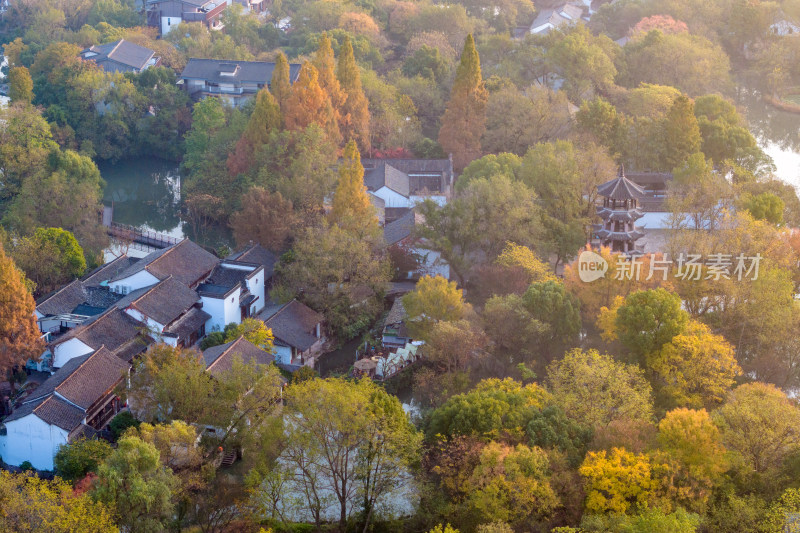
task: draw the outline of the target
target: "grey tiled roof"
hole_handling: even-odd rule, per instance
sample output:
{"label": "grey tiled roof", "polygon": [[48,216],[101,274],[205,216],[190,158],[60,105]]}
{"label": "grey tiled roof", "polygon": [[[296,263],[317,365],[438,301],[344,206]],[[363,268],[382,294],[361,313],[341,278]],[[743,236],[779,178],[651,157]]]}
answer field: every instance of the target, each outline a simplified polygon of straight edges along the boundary
{"label": "grey tiled roof", "polygon": [[120,272],[124,270],[140,260],[138,258],[130,257],[123,255],[93,270],[82,278],[85,287],[98,286],[103,282],[113,278]]}
{"label": "grey tiled roof", "polygon": [[382,163],[372,169],[365,171],[364,183],[370,191],[376,191],[385,186],[394,191],[406,197],[410,195],[410,184],[409,175],[386,163]]}
{"label": "grey tiled roof", "polygon": [[621,175],[614,179],[602,184],[597,187],[598,194],[607,198],[616,200],[633,199],[642,199],[645,195],[644,190],[639,186],[621,174]]}
{"label": "grey tiled roof", "polygon": [[199,308],[195,307],[190,310],[176,321],[169,325],[165,332],[176,336],[182,339],[186,339],[193,333],[199,330],[201,326],[207,322],[211,317],[211,315]]}
{"label": "grey tiled roof", "polygon": [[[254,83],[266,85],[271,81],[275,63],[269,62],[224,60],[190,58],[181,74],[181,79],[195,79],[218,83]],[[291,83],[296,80],[300,70],[301,64],[289,64]],[[221,72],[230,72],[234,75],[222,75]]]}
{"label": "grey tiled roof", "polygon": [[278,261],[279,257],[274,253],[264,248],[258,244],[251,244],[241,251],[231,255],[226,259],[258,264],[264,266],[265,274],[265,279],[270,279],[274,273],[274,268]]}
{"label": "grey tiled roof", "polygon": [[410,236],[415,226],[415,214],[414,210],[410,210],[410,211],[398,219],[387,224],[384,228],[384,239],[389,246],[393,245]]}
{"label": "grey tiled roof", "polygon": [[237,339],[224,344],[209,348],[202,353],[203,357],[205,361],[207,369],[212,375],[216,375],[231,368],[235,357],[240,357],[243,363],[249,363],[254,360],[259,364],[270,364],[275,360],[273,355],[259,348],[247,340],[243,336]]}
{"label": "grey tiled roof", "polygon": [[142,294],[130,302],[129,306],[162,325],[169,325],[197,303],[200,299],[197,292],[170,276],[147,290]]}
{"label": "grey tiled roof", "polygon": [[80,426],[85,416],[86,410],[102,399],[123,379],[124,374],[129,365],[103,347],[91,354],[71,359],[38,387],[27,400],[4,421],[9,422],[20,419],[30,414],[34,414],[46,422],[71,432]]}
{"label": "grey tiled roof", "polygon": [[395,299],[392,307],[385,320],[385,324],[387,325],[399,324],[405,321],[407,314],[404,308],[401,296]]}
{"label": "grey tiled roof", "polygon": [[[145,47],[140,46],[122,39],[114,42],[105,44],[92,46],[82,52],[82,57],[96,62],[106,70],[118,70],[113,68],[108,68],[103,64],[108,60],[110,60],[139,70],[143,69],[154,55],[154,51]],[[98,54],[87,58],[87,54],[92,52]]]}
{"label": "grey tiled roof", "polygon": [[82,303],[86,302],[87,296],[82,283],[80,280],[74,280],[60,289],[38,300],[36,309],[45,316],[69,313],[76,307]]}
{"label": "grey tiled roof", "polygon": [[209,273],[220,260],[189,239],[185,239],[170,247],[154,252],[148,255],[116,275],[109,283],[123,279],[145,270],[161,281],[171,275],[177,280],[189,286],[194,285]]}
{"label": "grey tiled roof", "polygon": [[77,338],[92,349],[97,350],[103,346],[115,353],[127,347],[129,343],[140,336],[140,332],[145,328],[144,324],[135,320],[117,307],[113,307],[102,314],[67,332],[56,340],[52,345],[57,345],[73,338]]}
{"label": "grey tiled roof", "polygon": [[129,365],[105,348],[102,347],[91,354],[71,359],[37,388],[26,403],[36,401],[55,392],[70,402],[86,410],[91,406],[122,380],[124,372],[128,369]]}
{"label": "grey tiled roof", "polygon": [[11,415],[4,420],[4,423],[13,422],[33,413],[47,423],[61,428],[69,432],[73,431],[81,425],[85,415],[84,411],[55,396],[50,396],[40,401],[24,405],[15,410]]}
{"label": "grey tiled roof", "polygon": [[[318,324],[322,323],[324,319],[322,315],[296,300],[293,300],[268,317],[262,319],[271,330],[276,340],[282,341],[286,344],[301,351],[305,351],[312,347],[319,339],[312,333]],[[264,316],[263,310],[259,318]]]}

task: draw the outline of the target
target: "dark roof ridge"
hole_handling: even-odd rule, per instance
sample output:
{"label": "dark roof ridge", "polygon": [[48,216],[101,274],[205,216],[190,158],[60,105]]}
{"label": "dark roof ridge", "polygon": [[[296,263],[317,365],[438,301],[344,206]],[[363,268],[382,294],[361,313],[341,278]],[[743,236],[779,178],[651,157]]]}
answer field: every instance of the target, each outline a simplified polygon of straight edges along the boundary
{"label": "dark roof ridge", "polygon": [[76,282],[82,285],[82,281],[80,278],[76,278],[68,283],[44,296],[41,300],[35,302],[36,307],[37,307],[45,303],[54,297],[60,294],[65,290]]}

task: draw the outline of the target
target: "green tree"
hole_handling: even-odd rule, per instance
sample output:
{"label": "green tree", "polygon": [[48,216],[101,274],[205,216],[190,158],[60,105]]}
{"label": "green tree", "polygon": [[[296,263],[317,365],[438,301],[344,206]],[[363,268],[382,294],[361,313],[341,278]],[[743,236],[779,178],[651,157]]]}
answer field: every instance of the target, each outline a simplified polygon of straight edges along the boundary
{"label": "green tree", "polygon": [[489,154],[479,159],[472,161],[463,171],[459,176],[456,182],[455,187],[458,192],[462,191],[473,181],[477,179],[489,179],[495,176],[502,175],[510,181],[514,181],[522,165],[522,159],[518,155],[511,153],[504,152],[496,154]]}
{"label": "green tree", "polygon": [[613,85],[617,71],[614,64],[613,45],[610,38],[604,35],[594,36],[584,24],[577,24],[562,33],[560,31],[555,37],[556,43],[547,50],[547,58],[557,69],[564,78],[564,88],[574,101],[578,101],[594,91],[603,92]]}
{"label": "green tree", "polygon": [[556,405],[549,405],[535,414],[528,424],[526,430],[531,444],[547,449],[556,449],[564,453],[572,467],[578,466],[583,459],[593,435],[592,428],[587,426],[580,422],[570,419],[561,408]]}
{"label": "green tree", "polygon": [[615,322],[617,335],[623,344],[636,356],[643,360],[647,354],[657,351],[676,336],[684,332],[689,320],[689,315],[681,306],[681,297],[662,288],[635,292],[627,297],[623,305],[617,310]]}
{"label": "green tree", "polygon": [[595,350],[582,351],[578,348],[566,353],[562,360],[554,361],[548,366],[546,384],[553,397],[553,403],[561,407],[570,418],[595,428],[606,426],[616,420],[634,420],[649,421],[653,415],[651,395],[651,387],[647,382],[642,371],[638,367],[618,362],[607,355],[602,355]]}
{"label": "green tree", "polygon": [[82,478],[90,472],[96,472],[99,466],[113,451],[112,447],[106,441],[99,439],[81,439],[60,447],[54,458],[54,464],[57,474],[67,481],[74,482]]}
{"label": "green tree", "polygon": [[518,173],[520,180],[535,191],[543,204],[542,222],[546,249],[557,256],[556,265],[572,256],[587,242],[588,226],[593,219],[597,185],[605,182],[615,173],[615,164],[601,147],[590,143],[578,148],[568,141],[557,141],[550,143],[540,143],[530,148],[524,157],[522,167]]}
{"label": "green tree", "polygon": [[345,147],[343,158],[339,166],[339,181],[333,197],[332,208],[330,214],[331,223],[362,236],[378,236],[379,228],[375,209],[370,199],[364,184],[364,170],[361,164],[359,151],[355,141],[350,140]]}
{"label": "green tree", "polygon": [[18,533],[32,533],[46,531],[84,533],[117,533],[119,529],[110,510],[102,503],[93,501],[88,495],[76,493],[70,484],[59,479],[48,481],[29,474],[14,474],[3,470],[0,474],[0,501],[3,511],[0,515],[0,530]]}
{"label": "green tree", "polygon": [[170,470],[160,464],[160,454],[154,446],[143,441],[136,437],[128,436],[119,440],[117,448],[98,469],[98,475],[92,491],[92,497],[113,509],[120,523],[133,533],[163,531],[167,522],[171,519],[174,506],[172,499],[172,492],[178,482]]}
{"label": "green tree", "polygon": [[331,330],[343,338],[351,338],[368,326],[382,305],[382,295],[385,291],[390,272],[388,261],[379,254],[376,244],[336,226],[330,226],[326,223],[319,227],[308,228],[297,236],[291,255],[285,256],[277,268],[277,285],[285,296],[300,295],[301,299],[311,307],[323,313]]}
{"label": "green tree", "polygon": [[800,445],[800,411],[786,396],[783,392],[771,385],[757,382],[742,385],[730,392],[723,406],[715,412],[714,419],[721,430],[725,446],[741,455],[750,469],[758,473],[774,472],[789,454],[797,450]]}
{"label": "green tree", "polygon": [[202,167],[210,147],[214,134],[225,126],[225,109],[218,98],[205,98],[194,104],[192,112],[192,127],[186,135],[186,153],[182,165],[186,172],[194,172]]}
{"label": "green tree", "polygon": [[426,428],[426,436],[431,440],[440,435],[449,438],[460,435],[467,436],[475,436],[488,441],[503,436],[513,441],[521,442],[524,437],[523,431],[538,412],[550,399],[546,391],[535,384],[524,385],[510,378],[502,380],[493,378],[481,381],[469,392],[453,396],[440,407],[432,412]]}
{"label": "green tree", "polygon": [[41,355],[44,346],[34,313],[35,309],[35,302],[28,288],[23,272],[16,267],[12,259],[6,255],[0,242],[0,311],[4,319],[0,322],[0,375],[5,376],[16,366],[22,366],[29,358],[36,359]]}
{"label": "green tree", "polygon": [[599,96],[591,100],[584,100],[575,116],[580,129],[592,135],[596,142],[606,145],[612,154],[621,155],[625,152],[626,134],[625,116],[612,104],[603,98]]}
{"label": "green tree", "polygon": [[33,82],[30,73],[26,67],[22,66],[15,66],[9,70],[8,77],[9,93],[12,103],[17,103],[30,104],[33,99]]}
{"label": "green tree", "polygon": [[789,488],[775,501],[768,507],[765,520],[760,529],[764,533],[795,533],[798,529],[798,525],[795,518],[800,511],[800,490],[795,488]]}
{"label": "green tree", "polygon": [[60,228],[37,228],[33,236],[20,238],[12,252],[18,265],[36,285],[38,294],[45,294],[65,284],[82,275],[86,269],[86,260],[82,249],[72,233]]}
{"label": "green tree", "polygon": [[403,297],[403,305],[408,316],[407,324],[414,336],[423,339],[427,339],[436,323],[444,321],[456,321],[463,318],[468,308],[468,304],[464,303],[462,291],[457,288],[457,284],[439,276],[425,276],[419,280],[414,289]]}
{"label": "green tree", "polygon": [[547,329],[542,337],[548,347],[567,344],[576,338],[581,328],[580,303],[574,295],[566,291],[562,283],[554,281],[548,281],[532,284],[523,297],[526,307],[534,319],[547,326]]}
{"label": "green tree", "polygon": [[733,104],[718,94],[700,96],[695,100],[694,111],[697,118],[702,140],[702,152],[718,166],[725,160],[741,160],[756,147],[756,140],[750,132],[744,119],[738,112]]}
{"label": "green tree", "polygon": [[341,110],[341,129],[344,139],[354,139],[362,153],[369,153],[371,149],[370,116],[369,102],[364,93],[361,80],[361,75],[353,54],[353,48],[349,37],[345,37],[340,50],[336,71],[336,75],[344,95],[344,100]]}
{"label": "green tree", "polygon": [[485,179],[474,179],[460,195],[442,207],[428,199],[417,207],[425,222],[414,229],[416,233],[427,240],[431,249],[439,251],[450,266],[452,272],[463,285],[476,264],[493,262],[509,241],[538,250],[541,235],[540,212],[536,194],[529,187],[501,175]]}
{"label": "green tree", "polygon": [[482,79],[479,56],[472,36],[470,33],[466,39],[446,110],[442,118],[442,124],[439,134],[439,142],[446,152],[452,153],[455,168],[459,171],[481,155],[481,138],[485,130],[486,122],[486,106],[488,95]]}
{"label": "green tree", "polygon": [[783,224],[784,213],[785,205],[783,200],[775,194],[769,192],[765,192],[757,195],[746,195],[741,199],[745,209],[749,212],[754,219],[759,220],[765,220],[770,223],[778,226]]}
{"label": "green tree", "polygon": [[419,451],[420,438],[398,401],[369,380],[350,382],[339,379],[316,379],[294,384],[285,391],[286,404],[285,446],[281,456],[299,493],[304,495],[302,506],[311,513],[318,528],[322,519],[322,491],[331,494],[332,503],[339,508],[338,527],[343,528],[354,512],[361,512],[360,519],[368,529],[377,509],[411,481],[410,467]]}

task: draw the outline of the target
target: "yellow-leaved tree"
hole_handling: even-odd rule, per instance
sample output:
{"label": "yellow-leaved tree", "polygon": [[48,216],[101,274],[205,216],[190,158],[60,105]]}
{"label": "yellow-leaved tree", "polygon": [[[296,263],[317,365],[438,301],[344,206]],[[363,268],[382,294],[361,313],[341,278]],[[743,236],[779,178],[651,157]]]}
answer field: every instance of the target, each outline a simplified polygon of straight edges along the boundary
{"label": "yellow-leaved tree", "polygon": [[589,452],[579,470],[580,475],[586,479],[587,496],[585,506],[588,513],[626,513],[631,507],[646,504],[653,494],[654,483],[651,477],[651,467],[648,457],[643,454],[634,454],[616,446],[609,454],[605,451]]}
{"label": "yellow-leaved tree", "polygon": [[402,301],[408,317],[407,325],[415,338],[427,339],[430,335],[431,331],[435,324],[442,321],[456,321],[464,317],[469,305],[463,301],[463,292],[457,288],[456,282],[452,282],[440,276],[425,276],[418,281],[414,290],[405,295]]}
{"label": "yellow-leaved tree", "polygon": [[380,230],[375,209],[371,202],[364,183],[364,169],[361,163],[358,148],[354,140],[350,140],[345,147],[342,161],[339,166],[339,181],[333,197],[332,208],[330,215],[331,222],[346,230],[351,231],[363,237],[368,236],[375,236]]}

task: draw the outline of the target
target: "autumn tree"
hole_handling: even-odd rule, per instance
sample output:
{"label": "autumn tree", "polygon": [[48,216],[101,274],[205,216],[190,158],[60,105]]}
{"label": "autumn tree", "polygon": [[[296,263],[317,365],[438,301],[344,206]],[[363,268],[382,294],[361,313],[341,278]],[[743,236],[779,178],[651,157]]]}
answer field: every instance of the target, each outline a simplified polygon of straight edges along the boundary
{"label": "autumn tree", "polygon": [[616,420],[636,420],[649,421],[653,416],[651,389],[641,369],[635,366],[618,362],[609,356],[601,354],[594,350],[583,351],[578,348],[566,353],[562,360],[554,361],[548,366],[546,380],[548,390],[552,393],[555,404],[561,407],[568,416],[579,422],[596,427],[606,426]]}
{"label": "autumn tree", "polygon": [[290,130],[301,130],[313,123],[320,125],[330,140],[339,145],[341,138],[336,113],[329,96],[319,83],[317,69],[307,60],[302,66],[297,79],[292,86],[290,94],[286,101],[286,110],[284,116],[285,127]]}
{"label": "autumn tree", "polygon": [[468,310],[468,306],[463,299],[463,294],[454,281],[450,281],[440,276],[424,276],[419,280],[414,289],[403,297],[403,304],[408,317],[407,324],[415,337],[426,339],[429,335],[435,324],[444,321],[456,321],[461,319]]}
{"label": "autumn tree", "polygon": [[439,141],[445,151],[453,154],[454,167],[460,171],[481,154],[481,141],[486,125],[486,105],[488,97],[481,74],[480,61],[473,37],[470,33],[466,39],[448,104],[442,120],[442,124],[439,134]]}
{"label": "autumn tree", "polygon": [[706,325],[691,320],[685,331],[676,335],[659,350],[646,355],[646,364],[648,369],[653,372],[656,393],[667,406],[674,406],[696,408],[706,407],[710,408],[722,403],[729,388],[733,385],[735,377],[742,372],[735,358],[734,349],[722,336],[713,334]]}
{"label": "autumn tree", "polygon": [[30,73],[26,67],[22,66],[16,66],[11,68],[8,74],[9,93],[12,103],[17,103],[30,104],[33,99],[33,82]]}
{"label": "autumn tree", "polygon": [[312,60],[313,66],[317,69],[319,85],[328,95],[336,114],[337,121],[341,122],[342,115],[341,114],[344,101],[346,97],[336,76],[335,70],[336,62],[330,39],[325,31],[319,39],[318,48]]}
{"label": "autumn tree", "polygon": [[333,197],[332,208],[330,215],[331,223],[364,237],[376,236],[379,231],[375,209],[368,195],[364,182],[364,169],[361,163],[358,148],[355,141],[350,140],[345,147],[343,158],[339,165],[339,181]]}
{"label": "autumn tree", "polygon": [[228,169],[231,175],[235,175],[249,171],[254,163],[254,152],[267,143],[271,133],[279,130],[281,123],[281,118],[279,105],[268,89],[264,88],[259,91],[256,96],[255,106],[245,129],[234,150],[229,156],[227,162]]}
{"label": "autumn tree", "polygon": [[336,70],[336,75],[344,95],[344,100],[341,110],[341,129],[343,137],[347,139],[354,139],[362,153],[369,153],[371,149],[370,138],[370,118],[369,103],[364,93],[359,69],[354,57],[352,43],[346,36],[341,48]]}
{"label": "autumn tree", "polygon": [[0,375],[4,376],[16,366],[23,365],[29,359],[38,359],[45,347],[35,317],[35,302],[29,290],[23,272],[17,268],[12,259],[6,255],[0,243],[0,311],[4,319],[0,322]]}
{"label": "autumn tree", "polygon": [[83,274],[86,269],[86,262],[83,251],[72,233],[60,228],[37,228],[32,236],[19,238],[12,252],[18,265],[36,285],[36,293],[45,294],[75,279]]}
{"label": "autumn tree", "polygon": [[723,406],[714,413],[714,420],[721,429],[723,441],[726,447],[741,454],[749,468],[758,473],[773,472],[779,467],[790,453],[797,451],[800,446],[800,411],[784,393],[772,385],[756,382],[742,385],[730,392]]}
{"label": "autumn tree", "polygon": [[288,103],[291,92],[290,67],[286,55],[280,50],[275,59],[275,64],[270,83],[269,89],[279,107],[282,117],[285,117],[288,109]]}
{"label": "autumn tree", "polygon": [[119,529],[114,520],[111,510],[103,503],[94,501],[86,494],[77,493],[69,483],[57,478],[51,481],[24,473],[16,474],[3,470],[0,474],[0,501],[3,511],[0,515],[0,530],[21,533],[32,533],[44,531],[68,531],[78,533],[117,533]]}
{"label": "autumn tree", "polygon": [[468,366],[482,358],[485,341],[482,332],[467,320],[443,321],[434,324],[428,336],[426,347],[426,359],[435,365],[442,367],[448,372],[462,372],[467,370]]}
{"label": "autumn tree", "polygon": [[576,339],[581,328],[580,305],[576,297],[567,291],[562,283],[554,281],[532,283],[523,297],[526,307],[534,319],[547,327],[541,336],[540,341],[546,349],[552,349],[556,346],[565,345]]}
{"label": "autumn tree", "polygon": [[646,455],[634,454],[621,448],[613,448],[610,453],[605,451],[589,452],[579,470],[580,474],[587,480],[587,491],[586,510],[592,513],[625,513],[632,507],[647,504],[653,493],[653,483],[650,464]]}
{"label": "autumn tree", "polygon": [[225,342],[230,342],[242,337],[256,346],[268,352],[272,351],[274,338],[271,330],[263,321],[253,318],[245,318],[238,324],[226,325],[225,332]]}
{"label": "autumn tree", "polygon": [[244,246],[251,242],[256,242],[268,249],[277,252],[281,252],[287,247],[296,231],[299,218],[293,208],[292,202],[282,196],[280,192],[270,193],[267,189],[260,187],[252,187],[242,198],[242,209],[231,216],[230,226],[233,231],[234,237],[238,246]]}
{"label": "autumn tree", "polygon": [[669,472],[669,496],[688,509],[702,512],[713,488],[720,480],[729,463],[719,430],[707,412],[703,409],[698,411],[682,408],[668,412],[658,425],[658,442],[661,448],[666,454],[665,460],[674,464],[668,466]]}
{"label": "autumn tree", "polygon": [[481,520],[496,521],[504,521],[514,524],[528,524],[532,521],[539,521],[547,519],[560,503],[557,495],[550,482],[549,475],[549,461],[546,453],[540,448],[527,446],[522,444],[512,447],[495,442],[491,442],[481,450],[479,461],[467,483],[465,489],[468,495],[463,509],[466,513],[479,515]]}

